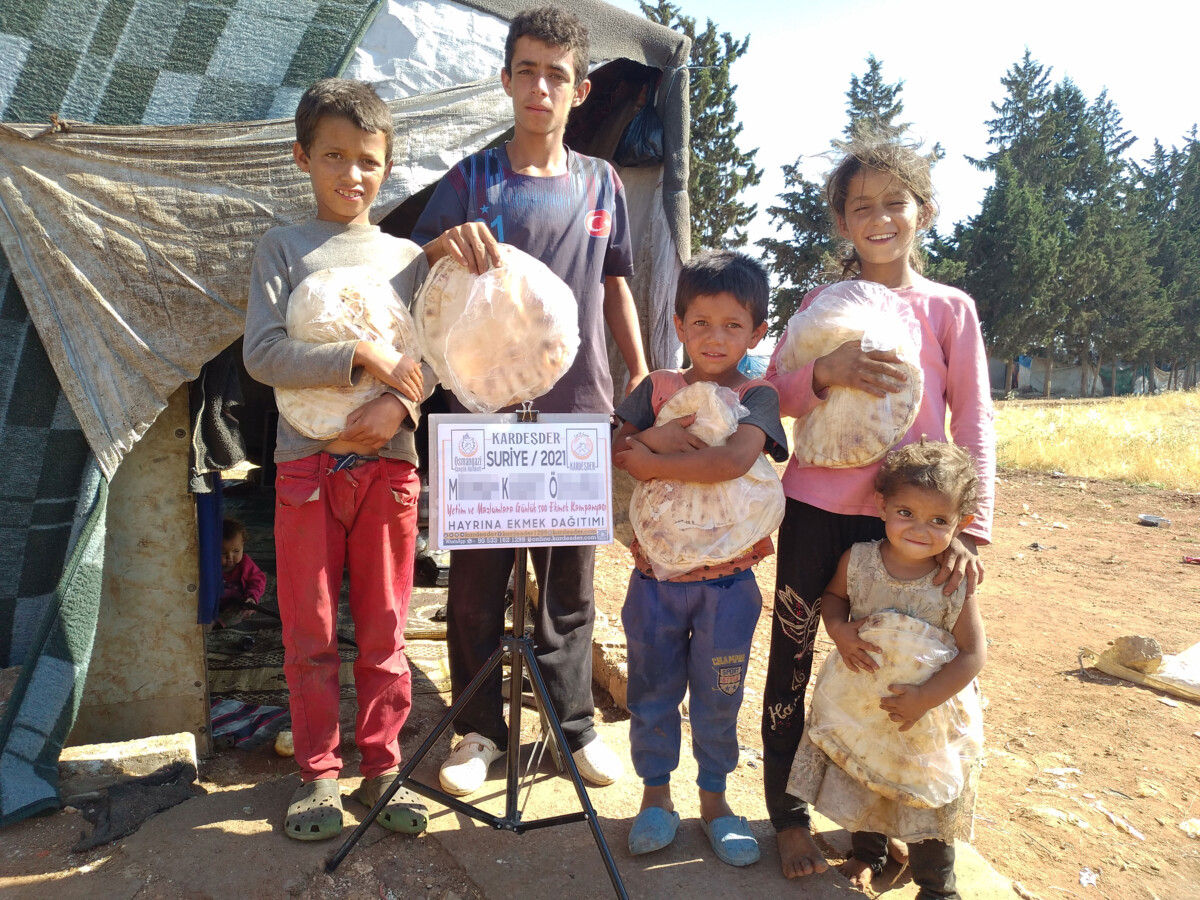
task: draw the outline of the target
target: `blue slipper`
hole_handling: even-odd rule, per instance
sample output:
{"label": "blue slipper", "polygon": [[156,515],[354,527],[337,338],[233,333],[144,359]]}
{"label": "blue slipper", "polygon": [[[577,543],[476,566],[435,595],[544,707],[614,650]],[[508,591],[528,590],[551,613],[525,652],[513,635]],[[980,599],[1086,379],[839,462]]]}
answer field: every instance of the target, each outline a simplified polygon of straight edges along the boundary
{"label": "blue slipper", "polygon": [[717,818],[710,822],[700,821],[701,828],[708,837],[716,855],[722,861],[734,867],[748,866],[758,861],[760,857],[759,847],[749,828],[746,818],[732,815]]}
{"label": "blue slipper", "polygon": [[674,840],[680,820],[678,812],[665,810],[660,807],[648,807],[639,813],[635,819],[628,836],[628,847],[632,855],[646,854],[667,847]]}

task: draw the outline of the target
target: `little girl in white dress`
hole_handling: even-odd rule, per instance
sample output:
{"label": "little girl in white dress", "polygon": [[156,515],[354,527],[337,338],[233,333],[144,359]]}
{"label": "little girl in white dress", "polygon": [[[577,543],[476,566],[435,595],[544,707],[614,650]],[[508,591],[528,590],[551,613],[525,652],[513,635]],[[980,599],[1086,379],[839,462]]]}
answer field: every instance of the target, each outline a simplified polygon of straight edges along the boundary
{"label": "little girl in white dress", "polygon": [[986,659],[986,644],[977,599],[966,595],[966,580],[949,597],[932,580],[938,568],[935,558],[974,517],[977,477],[969,455],[954,445],[921,441],[890,453],[876,480],[876,501],[888,535],[884,541],[855,544],[845,553],[821,600],[822,621],[838,652],[825,661],[814,689],[812,710],[791,771],[787,790],[852,832],[852,857],[841,869],[856,887],[866,888],[886,863],[888,836],[907,842],[919,900],[956,899],[953,839],[970,839],[983,729],[975,679]]}

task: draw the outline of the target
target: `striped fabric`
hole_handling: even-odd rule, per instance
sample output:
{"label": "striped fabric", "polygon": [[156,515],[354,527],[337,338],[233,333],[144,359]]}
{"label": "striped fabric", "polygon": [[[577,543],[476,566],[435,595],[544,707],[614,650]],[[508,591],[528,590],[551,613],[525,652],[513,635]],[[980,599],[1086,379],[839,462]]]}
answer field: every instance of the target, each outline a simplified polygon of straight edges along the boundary
{"label": "striped fabric", "polygon": [[[0,0],[0,122],[47,122],[51,117],[113,125],[206,123],[290,116],[305,87],[319,77],[339,74],[384,0]],[[4,255],[0,253],[0,486],[0,666],[23,666],[0,726],[0,826],[58,806],[57,759],[76,716],[91,653],[100,596],[106,487],[70,406],[62,392]]]}

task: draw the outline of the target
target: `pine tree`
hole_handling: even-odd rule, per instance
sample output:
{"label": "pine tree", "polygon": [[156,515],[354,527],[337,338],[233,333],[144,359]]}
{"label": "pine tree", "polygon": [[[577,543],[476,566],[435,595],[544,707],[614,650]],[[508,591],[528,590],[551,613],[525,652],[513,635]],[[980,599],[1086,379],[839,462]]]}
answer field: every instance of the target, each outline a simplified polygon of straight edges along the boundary
{"label": "pine tree", "polygon": [[[981,323],[992,351],[1007,357],[1041,347],[1047,358],[1046,393],[1050,392],[1052,363],[1056,353],[1089,366],[1120,355],[1133,355],[1150,346],[1162,332],[1165,308],[1150,257],[1150,234],[1141,215],[1135,173],[1124,156],[1136,139],[1125,129],[1118,109],[1104,92],[1092,103],[1069,78],[1052,85],[1049,71],[1027,53],[1001,79],[1009,94],[1002,103],[991,106],[997,115],[987,123],[992,154],[974,162],[980,169],[994,171],[997,177],[978,214],[958,234],[958,258],[965,262],[964,283],[979,303]],[[1082,393],[1091,391],[1085,378]]]}
{"label": "pine tree", "polygon": [[692,41],[690,59],[690,171],[688,188],[691,208],[692,251],[714,248],[743,246],[748,241],[745,229],[757,213],[757,205],[744,203],[737,199],[744,190],[760,183],[763,171],[753,164],[757,150],[741,151],[736,141],[744,128],[737,118],[736,87],[730,79],[730,66],[748,52],[749,36],[737,42],[728,32],[718,33],[717,27],[710,18],[704,30],[698,33],[696,20],[682,13],[680,7],[665,0],[653,4],[640,0],[641,12],[650,20],[686,34]]}
{"label": "pine tree", "polygon": [[[826,205],[822,186],[802,175],[803,158],[783,167],[785,191],[779,195],[779,204],[767,209],[779,236],[760,239],[756,245],[762,248],[778,284],[773,294],[769,334],[780,335],[808,291],[841,275],[836,253],[840,242]],[[891,135],[901,134],[908,126],[895,120],[904,112],[900,94],[904,82],[886,83],[882,75],[882,63],[872,55],[867,58],[867,71],[863,76],[853,75],[846,95],[848,122],[844,133],[848,139],[861,127]]]}

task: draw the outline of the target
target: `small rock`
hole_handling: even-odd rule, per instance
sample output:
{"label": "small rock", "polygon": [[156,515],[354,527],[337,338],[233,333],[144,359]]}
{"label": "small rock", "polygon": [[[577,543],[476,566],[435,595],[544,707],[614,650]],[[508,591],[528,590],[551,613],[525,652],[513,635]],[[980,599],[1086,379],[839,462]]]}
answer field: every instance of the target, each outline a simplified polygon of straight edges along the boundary
{"label": "small rock", "polygon": [[1122,666],[1147,674],[1152,674],[1159,669],[1162,659],[1162,647],[1155,638],[1141,635],[1120,636],[1113,640],[1111,645],[1101,654],[1105,659]]}
{"label": "small rock", "polygon": [[280,731],[276,738],[274,745],[275,752],[280,756],[285,758],[294,756],[294,745],[292,732],[289,730],[285,731]]}
{"label": "small rock", "polygon": [[1179,828],[1192,839],[1200,839],[1200,819],[1194,818],[1180,823]]}

